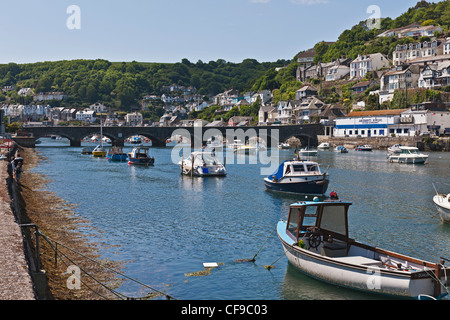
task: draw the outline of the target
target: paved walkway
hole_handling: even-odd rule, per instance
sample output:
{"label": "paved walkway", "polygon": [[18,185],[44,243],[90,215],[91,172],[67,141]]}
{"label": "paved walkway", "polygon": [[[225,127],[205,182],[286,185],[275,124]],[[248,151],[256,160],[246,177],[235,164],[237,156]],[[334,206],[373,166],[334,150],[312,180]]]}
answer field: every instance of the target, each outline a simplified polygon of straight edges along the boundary
{"label": "paved walkway", "polygon": [[28,265],[25,258],[22,234],[19,226],[15,220],[14,214],[11,209],[11,200],[8,193],[6,181],[8,177],[7,170],[7,161],[0,161],[0,300],[35,300],[35,296],[31,277],[28,271]]}

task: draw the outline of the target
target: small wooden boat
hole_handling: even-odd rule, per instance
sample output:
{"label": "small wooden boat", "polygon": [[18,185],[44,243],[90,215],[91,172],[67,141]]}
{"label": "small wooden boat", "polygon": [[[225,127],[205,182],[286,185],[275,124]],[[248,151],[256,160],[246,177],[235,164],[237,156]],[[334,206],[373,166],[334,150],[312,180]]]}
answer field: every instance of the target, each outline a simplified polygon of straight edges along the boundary
{"label": "small wooden boat", "polygon": [[402,297],[420,298],[426,296],[436,299],[442,299],[448,297],[449,289],[450,268],[444,265],[444,259],[438,263],[433,263],[375,247],[358,242],[350,238],[348,228],[348,211],[351,203],[338,201],[320,201],[298,202],[291,205],[287,221],[280,221],[277,226],[277,233],[289,261],[294,267],[307,275],[319,280],[339,286],[374,293]]}
{"label": "small wooden boat", "polygon": [[154,157],[150,157],[149,154],[149,149],[151,148],[147,147],[139,146],[140,147],[136,147],[129,153],[128,154],[128,164],[133,165],[145,165],[149,166],[150,165],[154,165]]}
{"label": "small wooden boat", "polygon": [[426,154],[420,154],[418,148],[414,147],[412,147],[400,146],[399,148],[401,152],[399,153],[392,153],[388,155],[388,158],[389,162],[394,163],[418,164],[425,164],[427,161],[429,156]]}
{"label": "small wooden boat", "polygon": [[127,153],[124,152],[122,147],[110,147],[108,150],[107,156],[107,160],[116,162],[123,162],[127,161],[128,157]]}
{"label": "small wooden boat", "polygon": [[214,152],[202,151],[195,151],[186,159],[182,159],[179,164],[181,169],[181,173],[185,175],[198,176],[204,177],[209,176],[226,176],[226,169],[224,165],[217,159]]}
{"label": "small wooden boat", "polygon": [[264,178],[264,184],[268,190],[293,193],[323,195],[327,190],[329,183],[328,172],[322,173],[319,165],[316,161],[298,160],[293,160],[291,161],[286,161],[282,163],[274,174]]}

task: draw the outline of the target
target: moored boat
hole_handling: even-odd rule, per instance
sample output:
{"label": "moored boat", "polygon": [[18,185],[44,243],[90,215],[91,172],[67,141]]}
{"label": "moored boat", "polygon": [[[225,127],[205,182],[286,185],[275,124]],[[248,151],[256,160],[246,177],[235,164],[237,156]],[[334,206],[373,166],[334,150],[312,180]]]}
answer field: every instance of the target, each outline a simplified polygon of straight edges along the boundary
{"label": "moored boat", "polygon": [[330,144],[326,142],[324,142],[322,143],[318,146],[319,151],[320,150],[325,150],[330,149]]}
{"label": "moored boat", "polygon": [[388,158],[389,162],[394,163],[418,164],[423,164],[427,162],[429,156],[426,154],[420,154],[418,148],[414,147],[412,147],[400,146],[399,148],[401,152],[399,153],[392,153],[388,155]]}
{"label": "moored boat", "polygon": [[348,150],[343,146],[337,146],[334,150],[335,152],[340,153],[348,153]]}
{"label": "moored boat", "polygon": [[290,161],[286,161],[282,163],[274,174],[264,178],[264,184],[268,190],[293,193],[323,195],[327,191],[329,183],[328,172],[322,173],[319,165],[316,161],[300,160],[294,160]]}
{"label": "moored boat", "polygon": [[107,156],[107,160],[117,162],[115,161],[122,162],[127,161],[128,156],[127,153],[124,152],[122,147],[110,147],[108,150]]}
{"label": "moored boat", "polygon": [[433,198],[433,201],[440,215],[442,221],[446,223],[450,223],[450,194],[449,192],[446,196],[445,194],[440,194],[436,192],[436,194]]}
{"label": "moored boat", "polygon": [[354,149],[357,151],[372,151],[373,147],[369,145],[361,145],[359,146],[358,146]]}
{"label": "moored boat", "polygon": [[132,151],[128,153],[128,164],[133,165],[145,165],[149,166],[150,165],[154,165],[154,157],[150,157],[149,152],[150,147],[145,147],[139,146],[141,147],[134,147]]}
{"label": "moored boat", "polygon": [[97,148],[96,146],[92,152],[93,157],[106,157],[107,152],[104,148],[103,145],[98,145]]}
{"label": "moored boat", "polygon": [[202,151],[193,151],[188,158],[181,160],[179,164],[181,169],[181,173],[185,175],[198,176],[204,177],[209,176],[226,176],[226,169],[224,165],[217,158],[214,152]]}
{"label": "moored boat", "polygon": [[280,148],[278,149],[289,149],[291,148],[289,144],[290,143],[282,142],[284,143],[280,143],[278,147]]}
{"label": "moored boat", "polygon": [[342,287],[391,296],[416,298],[427,296],[437,299],[448,297],[449,290],[447,277],[450,273],[450,268],[444,266],[444,261],[433,263],[361,243],[349,237],[348,222],[348,213],[351,203],[340,201],[310,201],[291,204],[287,221],[280,221],[277,226],[277,233],[289,261],[294,267],[307,275],[319,280]]}
{"label": "moored boat", "polygon": [[400,147],[403,145],[399,144],[394,144],[393,146],[389,147],[388,148],[388,153],[400,153],[401,151]]}
{"label": "moored boat", "polygon": [[314,156],[314,157],[318,155],[318,150],[307,148],[303,148],[297,151],[296,152],[296,156],[299,157],[309,157]]}

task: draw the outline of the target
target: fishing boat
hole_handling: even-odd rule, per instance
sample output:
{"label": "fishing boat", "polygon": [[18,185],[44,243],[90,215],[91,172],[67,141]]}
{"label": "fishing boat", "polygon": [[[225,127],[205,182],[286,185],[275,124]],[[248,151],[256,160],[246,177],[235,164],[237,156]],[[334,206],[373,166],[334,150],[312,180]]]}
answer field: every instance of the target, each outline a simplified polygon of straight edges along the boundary
{"label": "fishing boat", "polygon": [[420,154],[418,148],[414,147],[412,147],[400,146],[399,148],[401,152],[399,153],[393,153],[388,155],[388,158],[389,162],[394,163],[418,164],[423,164],[427,162],[429,156],[426,154]]}
{"label": "fishing boat", "polygon": [[322,143],[318,146],[319,151],[320,150],[325,150],[330,149],[330,144],[326,142],[324,142]]}
{"label": "fishing boat", "polygon": [[115,162],[123,162],[127,161],[128,157],[127,153],[124,152],[122,147],[110,147],[108,150],[107,156],[107,160]]}
{"label": "fishing boat", "polygon": [[107,152],[104,148],[102,144],[101,144],[94,148],[94,150],[92,152],[93,157],[106,157]]}
{"label": "fishing boat", "polygon": [[216,157],[214,152],[202,151],[193,151],[188,158],[181,160],[179,164],[181,168],[181,173],[185,175],[198,176],[204,177],[209,176],[226,176],[226,169],[224,165]]}
{"label": "fishing boat", "polygon": [[319,165],[316,161],[302,160],[294,160],[296,159],[283,162],[275,173],[265,178],[264,179],[264,184],[268,190],[292,193],[324,195],[327,190],[329,183],[328,172],[322,173]]}
{"label": "fishing boat", "polygon": [[400,147],[403,145],[399,144],[394,144],[393,146],[389,147],[388,148],[388,153],[400,153],[401,151]]}
{"label": "fishing boat", "polygon": [[373,147],[369,145],[361,145],[359,146],[358,146],[354,149],[357,151],[372,151]]}
{"label": "fishing boat", "polygon": [[316,156],[318,155],[318,151],[314,149],[310,149],[309,147],[307,148],[303,148],[297,151],[296,154],[299,157],[303,156],[304,157]]}
{"label": "fishing boat", "polygon": [[88,147],[84,147],[81,151],[81,154],[92,154],[93,150],[94,152],[95,146],[86,146]]}
{"label": "fishing boat", "polygon": [[348,211],[352,203],[337,200],[327,201],[314,201],[298,202],[291,205],[287,221],[280,221],[277,225],[277,233],[290,264],[300,271],[316,279],[338,286],[363,291],[400,297],[419,298],[424,296],[433,299],[441,299],[448,298],[449,287],[450,268],[444,266],[444,258],[438,263],[433,263],[358,242],[349,237]]}
{"label": "fishing boat", "polygon": [[150,157],[149,154],[149,149],[151,148],[147,147],[140,146],[132,149],[132,151],[128,153],[128,164],[133,165],[145,165],[149,166],[150,165],[154,165],[154,157]]}
{"label": "fishing boat", "polygon": [[134,144],[141,144],[142,142],[142,140],[140,136],[134,135],[136,136],[132,136],[129,140],[129,143]]}
{"label": "fishing boat", "polygon": [[348,153],[348,150],[343,146],[336,146],[334,150],[335,152],[340,153]]}

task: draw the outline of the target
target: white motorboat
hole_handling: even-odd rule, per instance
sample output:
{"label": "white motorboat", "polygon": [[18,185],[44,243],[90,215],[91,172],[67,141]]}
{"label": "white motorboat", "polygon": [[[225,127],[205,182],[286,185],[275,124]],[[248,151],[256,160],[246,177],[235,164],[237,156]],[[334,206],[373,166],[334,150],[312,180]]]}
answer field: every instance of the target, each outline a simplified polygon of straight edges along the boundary
{"label": "white motorboat", "polygon": [[399,144],[394,144],[394,145],[388,148],[388,153],[401,153],[401,149],[399,148],[403,145]]}
{"label": "white motorboat", "polygon": [[348,153],[348,150],[343,146],[337,146],[334,150],[335,152],[340,153]]}
{"label": "white motorboat", "polygon": [[394,163],[418,164],[423,164],[427,162],[429,156],[426,154],[420,154],[418,148],[414,147],[399,146],[399,150],[400,148],[400,153],[393,153],[388,155],[388,158],[389,162]]}
{"label": "white motorboat", "polygon": [[433,263],[358,242],[349,236],[348,224],[350,201],[320,201],[298,202],[291,205],[287,221],[280,221],[277,226],[277,233],[289,261],[294,267],[307,275],[319,280],[338,286],[362,291],[399,297],[420,298],[427,296],[433,299],[445,299],[449,297],[449,285],[450,267],[444,265],[444,259],[438,263]]}
{"label": "white motorboat", "polygon": [[290,143],[283,142],[285,143],[280,143],[278,147],[280,148],[278,149],[289,149],[291,148],[289,144]]}
{"label": "white motorboat", "polygon": [[200,151],[195,151],[186,159],[182,159],[179,164],[181,168],[181,173],[185,175],[198,176],[226,176],[226,169],[224,165],[217,158],[214,152]]}
{"label": "white motorboat", "polygon": [[324,143],[321,143],[318,147],[319,150],[323,150],[330,149],[330,144],[326,142],[322,142]]}
{"label": "white motorboat", "polygon": [[[450,223],[450,193],[446,194],[448,195],[443,194],[439,194],[436,190],[436,194],[433,198],[433,201],[440,215],[442,221],[446,223]],[[434,183],[433,186],[434,188]]]}
{"label": "white motorboat", "polygon": [[297,157],[304,157],[317,156],[318,154],[318,150],[314,149],[306,148],[302,148],[296,152]]}
{"label": "white motorboat", "polygon": [[284,161],[275,173],[263,179],[267,190],[293,193],[323,195],[327,190],[329,183],[328,172],[322,173],[319,165],[316,161],[302,160]]}

